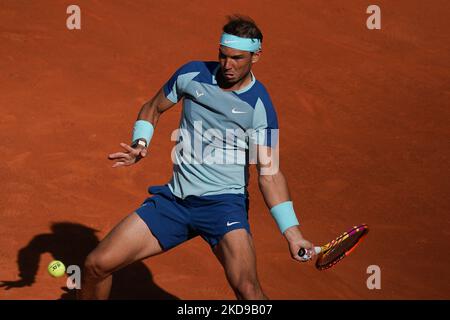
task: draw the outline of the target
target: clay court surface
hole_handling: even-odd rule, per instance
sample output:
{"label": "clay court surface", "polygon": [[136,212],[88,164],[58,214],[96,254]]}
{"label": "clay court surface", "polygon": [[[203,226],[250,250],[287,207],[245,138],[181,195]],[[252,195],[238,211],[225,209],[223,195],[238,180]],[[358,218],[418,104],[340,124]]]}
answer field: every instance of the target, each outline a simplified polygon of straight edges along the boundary
{"label": "clay court surface", "polygon": [[[139,206],[148,195],[147,186],[167,183],[171,175],[171,132],[178,127],[181,104],[163,115],[156,129],[148,158],[132,167],[113,169],[106,155],[120,150],[119,142],[129,142],[133,124],[141,105],[154,94],[179,66],[190,60],[216,60],[221,29],[227,14],[236,12],[251,15],[264,32],[263,57],[254,69],[255,76],[266,85],[277,109],[281,131],[281,167],[288,179],[292,197],[305,236],[316,244],[324,244],[354,224],[367,223],[371,229],[367,238],[353,254],[331,270],[318,272],[312,263],[300,264],[291,259],[286,242],[280,234],[259,193],[254,168],[249,189],[251,194],[250,221],[255,241],[259,275],[264,290],[271,299],[450,299],[450,287],[449,151],[450,41],[448,26],[449,1],[376,1],[382,11],[382,30],[366,29],[366,8],[372,1],[185,1],[78,1],[82,16],[82,30],[69,31],[66,27],[66,9],[73,1],[2,0],[0,4],[0,222],[0,281],[17,281],[20,273],[36,278],[31,286],[0,289],[0,299],[74,299],[73,293],[63,289],[66,278],[51,278],[46,271],[47,263],[56,258],[68,265],[82,263],[84,258],[116,223]],[[235,299],[220,266],[204,240],[197,238],[164,254],[130,266],[116,275],[111,298],[162,299]],[[381,290],[368,290],[366,268],[377,264],[381,270]]]}

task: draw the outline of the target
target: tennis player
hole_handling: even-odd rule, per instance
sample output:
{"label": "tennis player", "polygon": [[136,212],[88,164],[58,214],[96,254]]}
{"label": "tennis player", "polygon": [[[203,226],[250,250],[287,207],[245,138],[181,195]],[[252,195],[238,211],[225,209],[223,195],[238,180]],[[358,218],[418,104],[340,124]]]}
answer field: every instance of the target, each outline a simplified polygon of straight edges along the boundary
{"label": "tennis player", "polygon": [[183,106],[179,128],[176,134],[176,145],[172,157],[174,162],[172,179],[166,185],[149,187],[150,196],[138,209],[118,224],[86,259],[81,290],[78,296],[83,299],[107,299],[112,285],[112,273],[129,264],[165,252],[196,236],[201,236],[210,246],[223,267],[230,285],[238,299],[267,299],[258,280],[254,247],[248,219],[248,168],[250,163],[256,163],[259,186],[266,203],[282,234],[286,238],[291,256],[300,261],[304,259],[298,256],[299,249],[304,248],[313,255],[313,245],[302,236],[285,177],[278,167],[278,123],[276,113],[269,95],[262,83],[257,80],[251,70],[253,65],[261,58],[263,35],[252,19],[240,16],[231,16],[224,27],[220,40],[218,62],[192,61],[179,68],[156,95],[142,106],[134,127],[131,146],[122,142],[123,151],[109,155],[115,168],[133,165],[147,155],[152,136],[160,115],[183,99]]}

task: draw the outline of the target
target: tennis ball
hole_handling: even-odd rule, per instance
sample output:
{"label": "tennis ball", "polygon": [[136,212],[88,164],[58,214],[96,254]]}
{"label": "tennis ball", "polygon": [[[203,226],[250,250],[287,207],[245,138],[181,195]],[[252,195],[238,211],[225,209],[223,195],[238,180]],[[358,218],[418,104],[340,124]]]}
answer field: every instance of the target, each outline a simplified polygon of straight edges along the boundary
{"label": "tennis ball", "polygon": [[47,270],[48,269],[49,274],[54,277],[60,277],[64,275],[66,269],[64,265],[61,261],[55,260],[49,263]]}

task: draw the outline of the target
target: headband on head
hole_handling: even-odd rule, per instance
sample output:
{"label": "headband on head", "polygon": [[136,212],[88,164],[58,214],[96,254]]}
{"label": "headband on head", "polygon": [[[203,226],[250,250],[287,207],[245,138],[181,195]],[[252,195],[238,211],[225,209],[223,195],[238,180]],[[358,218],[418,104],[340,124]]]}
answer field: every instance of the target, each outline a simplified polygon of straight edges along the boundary
{"label": "headband on head", "polygon": [[220,44],[224,46],[240,50],[246,51],[255,52],[261,49],[261,42],[259,39],[253,38],[244,38],[237,36],[225,33],[223,33],[220,40]]}

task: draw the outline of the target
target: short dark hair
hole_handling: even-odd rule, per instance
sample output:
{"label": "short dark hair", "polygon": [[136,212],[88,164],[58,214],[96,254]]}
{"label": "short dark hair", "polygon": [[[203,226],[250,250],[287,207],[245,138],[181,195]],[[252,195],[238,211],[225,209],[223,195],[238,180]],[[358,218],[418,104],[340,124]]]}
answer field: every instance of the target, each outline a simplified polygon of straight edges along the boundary
{"label": "short dark hair", "polygon": [[254,21],[254,20],[247,16],[236,14],[234,14],[226,17],[229,19],[227,24],[223,26],[223,32],[237,36],[245,38],[255,38],[259,39],[262,44],[263,37],[262,33]]}

